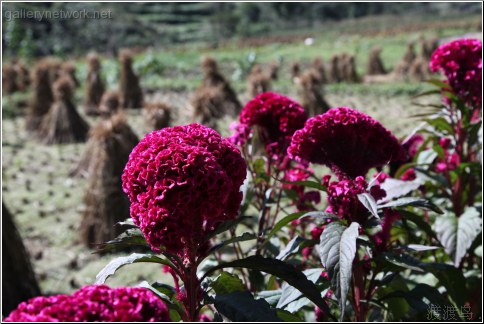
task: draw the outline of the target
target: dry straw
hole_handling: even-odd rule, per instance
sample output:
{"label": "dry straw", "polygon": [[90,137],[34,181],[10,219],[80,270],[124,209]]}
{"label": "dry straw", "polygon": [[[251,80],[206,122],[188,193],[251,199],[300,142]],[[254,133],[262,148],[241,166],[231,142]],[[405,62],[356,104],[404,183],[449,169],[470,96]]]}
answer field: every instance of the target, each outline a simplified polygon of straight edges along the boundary
{"label": "dry straw", "polygon": [[143,110],[143,115],[145,123],[150,131],[162,129],[166,127],[169,127],[171,123],[172,115],[173,108],[165,102],[159,101],[155,101],[153,102],[149,102],[144,105]]}
{"label": "dry straw", "polygon": [[323,93],[323,86],[320,81],[320,77],[319,72],[311,68],[310,70],[303,73],[300,79],[300,93],[301,103],[304,108],[309,117],[325,113],[330,107],[324,98]]}
{"label": "dry straw", "polygon": [[121,66],[119,90],[121,94],[121,106],[124,108],[142,108],[143,104],[143,96],[138,77],[134,72],[132,66],[132,52],[127,49],[122,49],[119,54],[119,61]]}
{"label": "dry straw", "polygon": [[269,91],[271,88],[271,70],[267,74],[259,64],[255,64],[252,68],[247,80],[247,92],[250,98],[253,98],[259,94]]}
{"label": "dry straw", "polygon": [[193,120],[213,128],[217,127],[217,120],[227,115],[237,116],[241,109],[241,105],[234,90],[232,88],[229,83],[219,71],[217,62],[211,57],[204,57],[202,60],[202,67],[203,77],[202,84],[198,87],[193,95],[191,102],[194,110],[193,116]]}
{"label": "dry straw", "polygon": [[385,69],[382,61],[380,56],[381,52],[381,48],[378,46],[374,46],[371,50],[368,60],[367,66],[367,70],[366,74],[371,76],[374,75],[380,75],[385,74],[387,73]]}
{"label": "dry straw", "polygon": [[26,129],[31,132],[37,132],[44,117],[48,112],[53,102],[53,96],[50,83],[49,65],[47,61],[41,60],[36,63],[32,72],[32,95],[28,109],[26,119]]}
{"label": "dry straw", "polygon": [[110,118],[102,121],[91,130],[88,148],[93,158],[89,162],[87,173],[88,177],[87,188],[84,198],[85,209],[80,227],[80,238],[83,245],[91,247],[96,243],[102,243],[112,239],[122,231],[114,224],[129,218],[129,201],[122,189],[121,176],[132,150],[138,142],[138,138],[128,124],[123,114],[119,113]]}
{"label": "dry straw", "polygon": [[42,121],[39,131],[39,138],[42,143],[49,144],[59,144],[81,142],[86,140],[89,127],[86,121],[81,117],[72,101],[73,89],[74,87],[73,82],[69,76],[61,76],[53,85],[54,102]]}
{"label": "dry straw", "polygon": [[88,70],[86,82],[84,101],[84,110],[87,115],[95,115],[99,114],[99,104],[102,96],[105,90],[105,86],[101,76],[101,65],[97,53],[91,53],[87,55]]}

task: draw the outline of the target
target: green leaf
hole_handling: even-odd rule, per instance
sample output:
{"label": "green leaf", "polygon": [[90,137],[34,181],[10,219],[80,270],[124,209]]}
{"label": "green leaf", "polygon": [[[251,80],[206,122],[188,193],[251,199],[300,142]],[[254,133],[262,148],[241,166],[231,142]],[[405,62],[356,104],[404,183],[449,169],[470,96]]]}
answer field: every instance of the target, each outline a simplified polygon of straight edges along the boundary
{"label": "green leaf", "polygon": [[386,192],[386,196],[383,200],[387,201],[404,196],[417,189],[421,186],[421,181],[405,181],[394,179],[389,178],[384,181],[380,186]]}
{"label": "green leaf", "polygon": [[438,157],[438,153],[436,152],[432,149],[427,149],[429,150],[425,150],[420,153],[417,158],[417,164],[430,164]]}
{"label": "green leaf", "polygon": [[306,239],[298,235],[299,236],[294,237],[279,254],[276,258],[277,259],[283,261],[296,250],[298,249],[301,243],[308,241],[308,239]]}
{"label": "green leaf", "polygon": [[247,291],[238,291],[228,294],[216,295],[214,299],[214,305],[218,312],[227,318],[231,321],[242,322],[280,322],[281,320],[277,315],[277,311],[271,307],[264,299],[256,299]]}
{"label": "green leaf", "polygon": [[302,319],[299,317],[285,310],[283,310],[277,309],[276,312],[277,316],[285,322],[302,322]]}
{"label": "green leaf", "polygon": [[280,298],[282,291],[281,289],[276,289],[278,290],[267,290],[256,293],[256,298],[262,298],[266,300],[271,306],[275,307],[277,304]]}
{"label": "green leaf", "polygon": [[324,186],[319,182],[309,180],[301,181],[294,181],[292,182],[280,180],[283,183],[291,185],[296,185],[311,188],[316,189],[321,191],[325,191],[328,189]]}
{"label": "green leaf", "polygon": [[454,307],[437,289],[431,286],[424,284],[417,284],[413,289],[405,294],[405,298],[409,305],[414,309],[420,314],[426,316],[430,313],[428,312],[433,310],[436,312],[435,315],[442,320],[447,309],[447,307]]}
{"label": "green leaf", "polygon": [[430,246],[415,244],[410,244],[404,247],[404,248],[412,251],[416,251],[419,252],[432,250],[439,249],[439,247],[437,246]]}
{"label": "green leaf", "polygon": [[452,127],[446,119],[442,117],[436,117],[438,118],[426,119],[424,120],[430,125],[434,127],[434,129],[440,132],[444,132],[446,134],[453,134],[453,129]]}
{"label": "green leaf", "polygon": [[171,262],[156,255],[150,254],[144,254],[134,253],[125,257],[119,257],[113,260],[106,265],[96,276],[96,284],[104,284],[108,277],[114,274],[117,270],[126,265],[134,263],[156,263],[166,265],[173,267],[173,265]]}
{"label": "green leaf", "polygon": [[277,222],[271,231],[269,232],[263,245],[267,244],[271,237],[273,236],[286,225],[295,220],[298,219],[305,217],[316,217],[324,219],[340,219],[336,215],[328,213],[322,212],[314,212],[300,211],[286,216]]}
{"label": "green leaf", "polygon": [[[282,309],[289,304],[294,301],[302,297],[303,295],[301,292],[292,286],[285,283],[281,286],[282,291],[281,296],[278,302],[276,307]],[[304,274],[310,282],[316,283],[320,277],[321,273],[325,269],[319,268],[317,269],[310,269],[303,271]]]}
{"label": "green leaf", "polygon": [[408,211],[403,210],[399,210],[399,212],[403,219],[409,220],[415,224],[431,238],[436,236],[430,225],[424,220],[422,216]]}
{"label": "green leaf", "polygon": [[427,200],[419,198],[409,197],[404,197],[384,204],[378,205],[378,208],[402,207],[409,206],[423,208],[431,210],[439,214],[443,214],[444,213],[439,207]]}
{"label": "green leaf", "polygon": [[345,310],[345,305],[352,274],[352,264],[356,251],[356,241],[359,235],[359,223],[353,222],[348,228],[337,222],[334,222],[327,225],[321,236],[320,245],[320,257],[323,265],[326,269],[331,280],[331,286],[335,295],[339,300],[339,304],[341,312],[341,321],[344,316]]}
{"label": "green leaf", "polygon": [[[180,314],[183,314],[184,310],[179,303],[180,302],[174,303],[171,297],[167,295],[162,291],[164,289],[159,289],[151,285],[146,281],[142,281],[138,286],[138,287],[142,287],[148,289],[154,293],[156,295],[165,303],[168,308],[170,312],[170,318],[181,318]],[[171,312],[174,311],[174,313]]]}
{"label": "green leaf", "polygon": [[450,85],[440,80],[436,79],[428,79],[430,80],[426,80],[425,82],[433,85],[436,86],[441,89],[449,89]]}
{"label": "green leaf", "polygon": [[463,258],[472,244],[475,238],[481,233],[482,229],[482,219],[478,210],[472,207],[468,207],[464,212],[459,218],[458,222],[457,239],[457,244],[454,263],[457,268],[459,266]]}
{"label": "green leaf", "polygon": [[315,284],[308,280],[304,274],[293,266],[279,260],[270,258],[266,258],[257,255],[255,256],[251,256],[247,258],[220,264],[208,270],[205,274],[202,279],[214,271],[225,268],[245,268],[253,270],[260,271],[273,275],[283,280],[300,291],[315,304],[322,309],[329,310],[326,304],[322,298],[318,289]]}
{"label": "green leaf", "polygon": [[378,210],[376,202],[374,198],[370,194],[366,193],[361,193],[363,194],[358,194],[357,196],[359,200],[363,205],[372,215],[378,219],[380,218],[378,214]]}
{"label": "green leaf", "polygon": [[233,220],[229,220],[222,223],[214,230],[208,233],[205,238],[207,241],[211,239],[217,235],[222,233],[228,230],[233,228],[245,220],[253,218],[249,216],[242,216]]}
{"label": "green leaf", "polygon": [[257,236],[256,235],[251,233],[246,232],[241,235],[242,236],[237,236],[217,244],[210,248],[210,252],[213,252],[223,247],[236,242],[240,242],[252,240],[257,238]]}
{"label": "green leaf", "polygon": [[243,283],[240,278],[234,275],[227,272],[222,272],[210,285],[214,290],[218,294],[226,294],[238,291],[245,291],[245,287]]}
{"label": "green leaf", "polygon": [[122,249],[124,248],[137,246],[138,247],[143,247],[149,249],[149,245],[146,241],[144,236],[139,228],[133,228],[129,229],[114,239],[107,242],[96,245],[96,253],[105,252]]}
{"label": "green leaf", "polygon": [[457,268],[466,254],[472,243],[482,230],[482,220],[477,209],[469,206],[462,215],[458,218],[451,214],[441,216],[436,219],[434,226],[435,231],[439,240],[444,248],[446,253],[454,257],[454,264]]}
{"label": "green leaf", "polygon": [[432,273],[446,289],[449,295],[458,306],[463,306],[466,300],[467,295],[466,290],[466,280],[463,275],[461,270],[456,268],[451,265],[442,263],[425,263],[412,256],[405,254],[384,253],[382,256],[385,260],[397,266],[404,268],[413,270],[422,273]]}

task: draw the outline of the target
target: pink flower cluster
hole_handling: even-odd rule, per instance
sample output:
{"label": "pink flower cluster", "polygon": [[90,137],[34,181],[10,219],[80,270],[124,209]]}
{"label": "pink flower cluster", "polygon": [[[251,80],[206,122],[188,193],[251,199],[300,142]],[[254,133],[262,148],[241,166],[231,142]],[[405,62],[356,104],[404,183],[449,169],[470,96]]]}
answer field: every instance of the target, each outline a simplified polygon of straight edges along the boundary
{"label": "pink flower cluster", "polygon": [[401,160],[405,154],[397,139],[378,122],[367,115],[349,108],[342,107],[331,109],[324,114],[316,116],[307,120],[303,129],[298,130],[294,135],[288,151],[289,157],[294,159],[301,163],[309,162],[327,165],[341,178],[354,178],[366,175],[370,168],[381,166],[391,161]]}
{"label": "pink flower cluster", "polygon": [[456,169],[460,163],[460,159],[459,155],[455,152],[451,153],[449,150],[452,141],[448,138],[442,138],[439,140],[439,144],[442,148],[445,156],[437,161],[435,168],[436,173],[442,173]]}
{"label": "pink flower cluster", "polygon": [[247,103],[240,113],[240,124],[250,127],[257,126],[260,134],[262,143],[268,147],[272,154],[284,154],[294,132],[303,127],[307,117],[303,107],[298,103],[289,98],[273,92],[266,92],[259,95]]}
{"label": "pink flower cluster", "polygon": [[[367,188],[368,184],[363,177],[359,176],[355,179],[349,179],[331,183],[328,187],[328,205],[326,212],[337,215],[342,218],[357,222],[363,224],[367,219],[368,212],[359,200],[357,195],[368,192]],[[386,192],[378,185],[374,185],[369,189],[369,194],[376,200],[386,197]]]}
{"label": "pink flower cluster", "polygon": [[[301,185],[291,184],[285,184],[283,187],[294,191],[300,197],[296,202],[296,206],[298,211],[310,210],[311,204],[316,204],[320,202],[321,198],[319,191],[311,191],[305,192],[305,187]],[[308,179],[313,172],[310,168],[306,168],[301,165],[297,165],[291,169],[287,170],[284,175],[284,180],[288,182],[304,181]]]}
{"label": "pink flower cluster", "polygon": [[4,321],[9,322],[121,322],[167,322],[171,321],[165,304],[150,291],[144,288],[132,288],[128,287],[110,288],[104,285],[94,285],[92,286],[85,286],[71,295],[58,295],[46,297],[36,297],[20,304]]}
{"label": "pink flower cluster", "polygon": [[449,84],[457,95],[465,102],[470,105],[475,109],[480,109],[482,102],[482,41],[475,39],[460,39],[440,46],[432,55],[429,68],[433,71],[442,71],[447,78]]}
{"label": "pink flower cluster", "polygon": [[238,149],[226,139],[221,138],[217,132],[207,127],[197,124],[183,125],[155,131],[145,136],[133,150],[122,176],[124,190],[131,202],[131,217],[140,228],[154,251],[159,251],[163,246],[169,253],[175,253],[184,257],[198,249],[208,231],[213,230],[219,223],[236,217],[242,198],[240,188],[246,177],[246,164]]}

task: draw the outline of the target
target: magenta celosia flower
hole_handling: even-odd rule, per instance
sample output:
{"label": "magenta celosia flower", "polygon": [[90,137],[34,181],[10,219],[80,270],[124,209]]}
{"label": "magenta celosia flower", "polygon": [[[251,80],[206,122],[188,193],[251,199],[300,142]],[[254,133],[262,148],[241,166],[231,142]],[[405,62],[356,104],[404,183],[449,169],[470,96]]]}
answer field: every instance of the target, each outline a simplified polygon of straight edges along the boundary
{"label": "magenta celosia flower", "polygon": [[[305,192],[305,187],[301,185],[294,184],[290,184],[286,183],[283,187],[294,191],[299,197],[297,201],[295,201],[296,207],[298,211],[311,210],[311,204],[316,204],[320,202],[321,198],[319,191],[311,191]],[[314,172],[311,168],[305,167],[302,165],[297,165],[292,168],[285,171],[284,180],[288,182],[304,181],[308,179]],[[300,223],[300,220],[296,220],[291,224],[296,225]]]}
{"label": "magenta celosia flower", "polygon": [[232,143],[239,146],[244,145],[252,133],[252,129],[248,126],[239,122],[233,122],[230,126],[229,128],[232,133],[231,137],[226,138]]}
{"label": "magenta celosia flower", "polygon": [[410,168],[403,173],[401,177],[401,180],[406,181],[411,181],[416,179],[416,174],[414,168]]}
{"label": "magenta celosia flower", "polygon": [[409,162],[413,159],[417,152],[420,148],[424,141],[424,139],[422,135],[418,134],[415,134],[412,136],[406,141],[402,144],[403,149],[406,151],[407,155],[407,161]]}
{"label": "magenta celosia flower", "polygon": [[272,154],[284,154],[295,131],[303,127],[306,120],[307,116],[302,106],[298,103],[289,98],[273,92],[266,92],[259,95],[247,103],[240,113],[240,123],[250,127],[257,126],[258,128],[262,143],[268,147]]}
{"label": "magenta celosia flower", "polygon": [[144,288],[132,288],[128,287],[114,288],[110,288],[104,285],[95,285],[91,286],[85,286],[71,295],[60,295],[44,297],[36,297],[20,304],[4,321],[9,322],[100,322],[150,322],[171,321],[168,312],[166,305],[156,296],[150,291]]}
{"label": "magenta celosia flower", "polygon": [[178,126],[155,131],[145,136],[133,150],[123,173],[123,188],[131,202],[131,216],[137,226],[139,226],[153,250],[158,251],[163,247],[170,253],[175,253],[184,257],[197,252],[207,232],[213,230],[219,223],[236,217],[242,198],[240,188],[246,176],[246,165],[237,148],[227,140],[222,138],[215,130],[197,124]]}
{"label": "magenta celosia flower", "polygon": [[404,151],[394,136],[378,122],[367,115],[349,108],[343,107],[331,109],[324,114],[308,119],[303,129],[296,131],[288,151],[289,156],[301,163],[308,162],[328,165],[340,178],[364,176],[370,168],[384,165],[388,162],[403,159]]}
{"label": "magenta celosia flower", "polygon": [[452,89],[462,100],[476,109],[480,109],[482,102],[482,41],[475,39],[460,39],[440,46],[432,55],[430,62],[430,69],[435,72],[440,70],[447,78],[447,80]]}
{"label": "magenta celosia flower", "polygon": [[[342,218],[357,222],[362,224],[368,219],[368,211],[358,199],[358,194],[367,193],[367,189],[368,185],[364,178],[359,176],[355,179],[348,179],[330,183],[327,193],[328,207],[326,208],[326,212],[334,214]],[[386,197],[386,192],[378,185],[373,185],[370,189],[370,193],[376,200]]]}

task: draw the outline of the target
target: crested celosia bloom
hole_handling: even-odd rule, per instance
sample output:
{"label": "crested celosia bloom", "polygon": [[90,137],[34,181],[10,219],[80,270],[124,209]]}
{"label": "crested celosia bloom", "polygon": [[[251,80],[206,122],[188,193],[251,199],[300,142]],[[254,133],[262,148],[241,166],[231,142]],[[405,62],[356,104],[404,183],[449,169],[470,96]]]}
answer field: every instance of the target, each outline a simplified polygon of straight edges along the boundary
{"label": "crested celosia bloom", "polygon": [[9,322],[122,322],[156,322],[171,321],[165,304],[155,295],[150,291],[144,288],[133,288],[127,287],[113,288],[103,285],[94,285],[92,286],[85,286],[71,295],[61,295],[36,297],[20,304],[4,321]]}
{"label": "crested celosia bloom", "polygon": [[[364,193],[368,193],[367,189],[368,185],[364,178],[359,176],[355,179],[341,180],[341,181],[329,183],[327,194],[328,205],[326,212],[334,214],[342,218],[357,222],[361,224],[367,220],[368,212],[367,210],[359,200],[357,195]],[[369,194],[376,200],[386,197],[386,192],[378,185],[373,185],[370,189]]]}
{"label": "crested celosia bloom", "polygon": [[452,89],[462,100],[476,109],[480,109],[482,102],[482,41],[475,39],[460,39],[440,46],[431,56],[430,65],[430,69],[435,72],[440,70],[447,78],[448,83]]}
{"label": "crested celosia bloom", "polygon": [[[311,204],[315,204],[319,203],[321,199],[319,191],[311,191],[305,192],[305,187],[301,185],[294,184],[290,184],[286,183],[283,187],[294,191],[299,197],[295,203],[298,211],[310,210]],[[290,169],[285,171],[284,178],[285,181],[290,182],[303,181],[307,180],[314,171],[301,165],[297,165]],[[292,223],[296,226],[299,220]]]}
{"label": "crested celosia bloom", "polygon": [[293,136],[288,152],[289,156],[301,163],[309,162],[327,165],[341,178],[355,178],[359,176],[365,176],[370,168],[382,166],[391,161],[404,159],[404,151],[394,136],[378,122],[367,115],[349,108],[343,107],[331,109],[324,114],[308,119],[303,129],[298,130]]}
{"label": "crested celosia bloom", "polygon": [[270,154],[284,154],[295,131],[303,127],[307,117],[303,107],[298,103],[287,97],[271,92],[266,92],[259,95],[247,103],[240,113],[240,123],[249,127],[257,126],[262,142],[270,152]]}
{"label": "crested celosia bloom", "polygon": [[226,138],[232,143],[240,146],[244,144],[250,136],[252,132],[251,128],[246,125],[239,122],[233,122],[230,126],[229,128],[232,133],[231,137]]}
{"label": "crested celosia bloom", "polygon": [[153,250],[158,251],[163,247],[166,251],[185,257],[190,253],[196,253],[206,234],[222,222],[236,217],[242,198],[240,188],[246,176],[246,165],[237,148],[227,140],[222,138],[216,131],[198,124],[184,125],[155,131],[145,136],[133,150],[122,176],[124,190],[131,202],[131,215],[135,224],[139,226]]}

